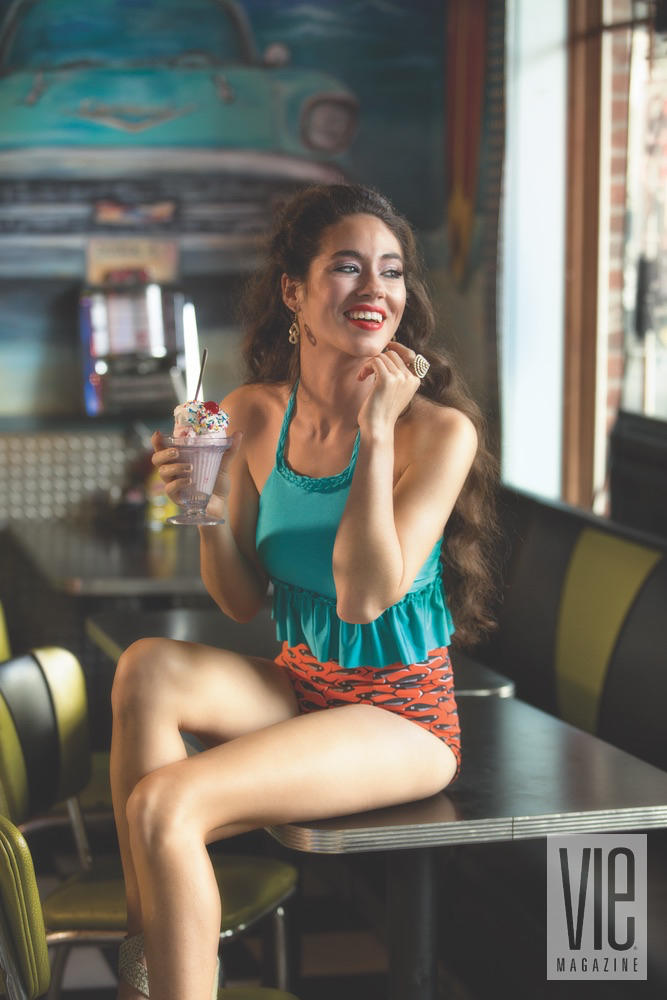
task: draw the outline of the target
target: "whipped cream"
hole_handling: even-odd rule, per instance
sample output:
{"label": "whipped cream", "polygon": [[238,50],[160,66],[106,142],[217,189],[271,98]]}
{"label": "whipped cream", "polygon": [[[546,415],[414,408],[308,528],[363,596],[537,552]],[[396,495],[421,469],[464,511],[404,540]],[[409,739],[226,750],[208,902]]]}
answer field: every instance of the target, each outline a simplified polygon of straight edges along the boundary
{"label": "whipped cream", "polygon": [[174,411],[174,437],[197,437],[201,435],[220,435],[224,434],[229,422],[229,418],[225,411],[220,409],[219,405],[213,401],[202,402],[197,400],[191,400],[177,406]]}

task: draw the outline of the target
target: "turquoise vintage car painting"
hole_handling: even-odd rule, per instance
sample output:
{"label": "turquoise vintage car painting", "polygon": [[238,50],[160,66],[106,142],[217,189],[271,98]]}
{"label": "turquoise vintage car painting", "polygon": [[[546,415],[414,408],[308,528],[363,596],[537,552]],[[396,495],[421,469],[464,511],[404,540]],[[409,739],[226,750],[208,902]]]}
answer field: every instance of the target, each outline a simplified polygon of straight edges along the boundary
{"label": "turquoise vintage car painting", "polygon": [[[225,236],[225,253],[230,261],[251,235],[263,230],[277,199],[297,184],[336,180],[347,175],[346,153],[356,132],[358,100],[342,82],[324,71],[290,67],[287,46],[271,43],[260,54],[243,6],[229,0],[19,0],[7,12],[0,37],[0,170],[5,204],[14,206],[3,216],[4,255],[13,229],[15,251],[41,234],[63,234],[63,250],[74,250],[76,237],[109,225],[110,216],[95,209],[99,202],[124,206],[116,216],[128,226],[138,217],[145,232],[147,217],[157,231],[178,233],[187,250],[197,249],[197,233],[206,235],[202,244],[212,245],[211,233]],[[170,213],[150,213],[151,201],[175,207]]]}

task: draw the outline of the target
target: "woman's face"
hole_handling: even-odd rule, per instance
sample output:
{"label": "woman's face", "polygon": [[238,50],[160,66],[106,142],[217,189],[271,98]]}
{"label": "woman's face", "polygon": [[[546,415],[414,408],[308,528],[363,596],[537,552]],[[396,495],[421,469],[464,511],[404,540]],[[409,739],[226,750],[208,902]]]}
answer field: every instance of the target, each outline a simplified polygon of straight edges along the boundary
{"label": "woman's face", "polygon": [[306,282],[294,286],[301,337],[305,337],[310,345],[327,345],[358,358],[375,356],[383,350],[397,331],[406,304],[406,291],[403,273],[403,258],[399,241],[382,221],[371,215],[351,215],[325,230],[319,254],[312,261]]}

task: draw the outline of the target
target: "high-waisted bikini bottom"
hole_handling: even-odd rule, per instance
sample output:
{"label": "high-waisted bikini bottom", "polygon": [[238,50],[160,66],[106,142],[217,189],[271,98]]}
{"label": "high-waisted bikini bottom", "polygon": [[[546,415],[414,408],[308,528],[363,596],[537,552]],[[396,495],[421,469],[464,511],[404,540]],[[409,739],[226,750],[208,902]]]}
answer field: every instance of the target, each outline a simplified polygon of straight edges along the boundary
{"label": "high-waisted bikini bottom", "polygon": [[426,660],[408,666],[398,663],[384,668],[368,667],[344,668],[334,661],[320,663],[304,643],[292,648],[285,642],[275,662],[287,671],[297,698],[300,712],[305,713],[352,704],[364,704],[384,708],[420,725],[446,743],[456,758],[458,775],[461,759],[460,732],[451,663],[447,647],[432,650]]}

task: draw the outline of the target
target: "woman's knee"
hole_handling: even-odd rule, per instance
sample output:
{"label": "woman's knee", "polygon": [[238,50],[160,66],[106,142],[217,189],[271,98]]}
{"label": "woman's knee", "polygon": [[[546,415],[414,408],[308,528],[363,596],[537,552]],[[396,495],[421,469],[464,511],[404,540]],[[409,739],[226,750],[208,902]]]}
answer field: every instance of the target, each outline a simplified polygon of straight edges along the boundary
{"label": "woman's knee", "polygon": [[141,705],[144,699],[154,702],[159,695],[168,692],[170,678],[174,678],[178,668],[178,657],[172,640],[160,638],[145,638],[136,641],[124,651],[119,660],[115,672],[111,696],[113,710],[115,715],[128,709],[133,709]]}
{"label": "woman's knee", "polygon": [[187,802],[187,786],[174,779],[170,768],[161,768],[145,776],[136,784],[127,801],[126,814],[130,835],[130,841],[135,848],[140,846],[152,855],[176,850],[183,851],[192,840],[194,823],[192,811]]}

